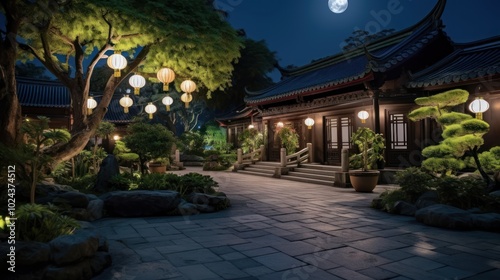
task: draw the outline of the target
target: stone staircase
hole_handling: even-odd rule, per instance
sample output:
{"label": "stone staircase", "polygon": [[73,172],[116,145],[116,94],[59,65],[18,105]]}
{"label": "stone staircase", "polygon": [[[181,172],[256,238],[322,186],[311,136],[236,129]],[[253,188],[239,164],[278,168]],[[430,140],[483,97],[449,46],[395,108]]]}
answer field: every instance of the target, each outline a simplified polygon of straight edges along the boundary
{"label": "stone staircase", "polygon": [[[334,180],[334,171],[340,171],[340,167],[316,164],[312,164],[303,164],[299,167],[295,167],[290,170],[287,175],[281,175],[281,179],[291,180],[300,182],[318,184],[330,186],[333,186]],[[276,167],[279,167],[279,163],[275,162],[257,162],[254,164],[248,165],[242,170],[238,170],[239,173],[262,176],[269,177],[273,177]]]}

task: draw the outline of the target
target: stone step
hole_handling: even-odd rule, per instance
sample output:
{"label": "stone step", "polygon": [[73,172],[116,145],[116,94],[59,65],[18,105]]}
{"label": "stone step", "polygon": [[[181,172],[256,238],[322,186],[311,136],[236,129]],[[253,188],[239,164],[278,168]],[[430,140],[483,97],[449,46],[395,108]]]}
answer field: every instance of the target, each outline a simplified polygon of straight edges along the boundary
{"label": "stone step", "polygon": [[274,167],[262,166],[250,165],[246,167],[245,166],[244,170],[248,171],[264,173],[269,174],[274,174]]}
{"label": "stone step", "polygon": [[334,175],[332,174],[327,175],[310,173],[308,172],[300,172],[290,171],[288,175],[288,176],[306,178],[311,179],[315,179],[319,180],[328,181],[332,183],[333,185],[334,179]]}
{"label": "stone step", "polygon": [[318,170],[336,171],[340,172],[342,167],[338,166],[324,165],[312,163],[307,163],[309,164],[301,164],[301,168],[308,168]]}
{"label": "stone step", "polygon": [[257,172],[251,171],[244,169],[246,170],[239,170],[238,173],[250,175],[260,176],[267,177],[273,177],[273,174],[265,173],[261,172]]}
{"label": "stone step", "polygon": [[265,166],[276,167],[280,166],[280,163],[276,162],[271,162],[259,161],[254,164],[254,165],[259,166]]}
{"label": "stone step", "polygon": [[297,167],[299,168],[294,168],[293,172],[311,174],[323,175],[328,176],[333,176],[334,172],[335,171],[329,170],[316,169],[303,167]]}
{"label": "stone step", "polygon": [[308,178],[304,177],[300,177],[288,175],[282,175],[281,178],[284,179],[294,181],[307,183],[324,185],[329,186],[333,186],[333,180],[323,180]]}

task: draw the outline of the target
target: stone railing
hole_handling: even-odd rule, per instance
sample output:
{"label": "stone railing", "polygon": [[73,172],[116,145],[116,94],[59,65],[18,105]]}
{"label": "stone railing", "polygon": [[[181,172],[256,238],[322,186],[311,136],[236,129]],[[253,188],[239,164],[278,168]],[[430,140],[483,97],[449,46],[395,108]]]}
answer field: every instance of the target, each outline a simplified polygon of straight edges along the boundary
{"label": "stone railing", "polygon": [[252,164],[258,161],[262,161],[264,153],[264,145],[261,145],[260,148],[251,153],[243,154],[242,149],[238,149],[237,152],[237,163],[240,164]]}
{"label": "stone railing", "polygon": [[301,163],[307,162],[311,163],[313,162],[312,157],[312,145],[311,143],[307,143],[307,147],[293,154],[287,156],[286,154],[286,150],[285,148],[281,148],[280,153],[280,163],[281,167],[296,167],[300,166]]}

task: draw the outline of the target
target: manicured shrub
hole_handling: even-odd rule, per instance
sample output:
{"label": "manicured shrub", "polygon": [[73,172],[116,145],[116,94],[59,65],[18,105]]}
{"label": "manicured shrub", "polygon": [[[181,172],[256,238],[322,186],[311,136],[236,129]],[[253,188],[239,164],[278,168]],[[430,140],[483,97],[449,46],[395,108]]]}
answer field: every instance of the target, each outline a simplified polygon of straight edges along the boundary
{"label": "manicured shrub", "polygon": [[436,190],[439,196],[440,203],[457,207],[465,210],[478,207],[481,208],[489,198],[484,188],[482,178],[477,176],[469,176],[462,178],[448,176],[436,179]]}
{"label": "manicured shrub", "polygon": [[396,189],[392,190],[387,190],[383,192],[380,196],[381,200],[381,210],[386,211],[390,213],[394,213],[394,206],[397,201],[407,201],[407,194],[401,189]]}
{"label": "manicured shrub", "polygon": [[399,184],[404,195],[404,200],[408,202],[413,203],[424,193],[434,188],[434,181],[435,177],[426,172],[423,171],[419,168],[415,167],[411,167],[395,174],[396,184]]}

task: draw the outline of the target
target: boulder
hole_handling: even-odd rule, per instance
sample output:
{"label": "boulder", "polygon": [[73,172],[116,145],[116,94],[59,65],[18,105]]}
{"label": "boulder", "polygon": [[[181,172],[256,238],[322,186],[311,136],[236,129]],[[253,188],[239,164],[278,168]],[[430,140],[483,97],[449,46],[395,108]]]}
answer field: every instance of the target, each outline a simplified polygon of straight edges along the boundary
{"label": "boulder", "polygon": [[209,195],[201,193],[192,193],[192,194],[188,196],[187,201],[191,203],[196,204],[206,205],[215,206],[224,203],[229,203],[229,199],[225,196],[217,196]]}
{"label": "boulder", "polygon": [[[54,263],[59,266],[73,263],[88,257],[92,256],[96,253],[99,246],[99,236],[95,231],[87,230],[80,230],[71,235],[63,235],[56,238],[49,242],[49,245],[51,249],[51,258]],[[70,280],[74,278],[66,278]]]}
{"label": "boulder", "polygon": [[205,204],[195,204],[198,211],[202,213],[212,213],[216,211],[216,208],[213,206]]}
{"label": "boulder", "polygon": [[72,208],[67,211],[64,211],[63,214],[69,217],[73,218],[77,220],[84,221],[90,221],[90,215],[86,209],[82,208]]}
{"label": "boulder", "polygon": [[197,205],[181,200],[183,201],[179,204],[178,208],[180,215],[186,216],[191,215],[195,215],[200,213],[200,212],[197,207]]}
{"label": "boulder", "polygon": [[89,220],[92,221],[99,219],[101,219],[103,215],[104,201],[100,199],[96,199],[90,201],[87,207],[87,211],[89,214]]}
{"label": "boulder", "polygon": [[393,213],[407,216],[414,216],[417,209],[415,205],[412,204],[404,201],[397,201],[394,205],[393,209]]}
{"label": "boulder", "polygon": [[490,192],[489,195],[490,196],[497,198],[500,198],[500,191],[492,191],[494,192]]}
{"label": "boulder", "polygon": [[432,205],[438,204],[439,198],[438,193],[435,191],[428,191],[424,193],[417,199],[415,205],[417,209],[421,209]]}
{"label": "boulder", "polygon": [[104,207],[108,214],[112,216],[131,217],[136,217],[151,216],[164,215],[171,211],[176,210],[181,201],[179,193],[172,191],[149,191],[140,190],[136,191],[117,191],[108,193],[100,197],[104,202]]}
{"label": "boulder", "polygon": [[500,231],[500,214],[496,213],[484,213],[482,214],[476,214],[472,215],[472,222],[477,229],[492,231]]}
{"label": "boulder", "polygon": [[417,210],[415,216],[417,221],[421,222],[428,225],[433,226],[452,229],[469,229],[473,228],[473,221],[472,214],[466,211],[452,206],[440,204],[436,204]]}
{"label": "boulder", "polygon": [[97,252],[90,260],[89,258],[89,262],[93,275],[99,274],[101,271],[110,266],[112,262],[110,253],[105,252]]}
{"label": "boulder", "polygon": [[21,240],[16,243],[16,264],[20,266],[32,266],[49,262],[50,260],[50,247],[48,244],[39,242],[29,241],[22,242]]}
{"label": "boulder", "polygon": [[110,179],[119,174],[119,164],[115,156],[110,154],[102,161],[94,189],[99,192],[105,192],[109,190],[109,183]]}
{"label": "boulder", "polygon": [[51,265],[47,267],[46,273],[44,279],[57,280],[66,280],[70,279],[75,280],[84,280],[91,279],[93,275],[91,266],[89,261],[84,261],[65,266],[59,266]]}

